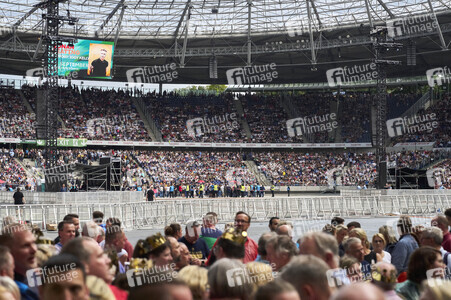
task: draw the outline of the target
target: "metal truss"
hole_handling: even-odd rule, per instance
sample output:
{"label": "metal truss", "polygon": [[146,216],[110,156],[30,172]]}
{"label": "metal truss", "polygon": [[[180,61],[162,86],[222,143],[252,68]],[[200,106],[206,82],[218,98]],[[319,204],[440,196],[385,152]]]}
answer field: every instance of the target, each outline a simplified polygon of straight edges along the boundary
{"label": "metal truss", "polygon": [[371,35],[373,39],[373,48],[375,56],[375,60],[377,75],[376,94],[373,100],[373,106],[375,107],[376,115],[375,129],[376,134],[373,146],[376,148],[377,180],[377,188],[382,189],[384,188],[387,182],[387,156],[386,152],[387,132],[386,122],[387,120],[387,81],[386,70],[389,65],[400,65],[401,61],[387,60],[384,58],[387,49],[401,48],[403,44],[387,42],[387,28],[382,27],[372,30]]}
{"label": "metal truss", "polygon": [[[42,14],[44,24],[42,36],[45,44],[44,61],[44,78],[46,79],[45,108],[45,115],[44,119],[45,125],[45,133],[43,138],[45,141],[45,152],[46,164],[45,168],[52,168],[57,166],[58,154],[57,144],[58,132],[58,119],[57,117],[59,105],[58,84],[58,53],[59,47],[62,43],[62,40],[67,40],[67,38],[59,38],[59,27],[63,21],[77,22],[77,18],[62,16],[59,15],[59,4],[66,0],[46,0],[37,4],[36,7],[41,9],[47,12]],[[39,134],[37,129],[37,136]]]}
{"label": "metal truss", "polygon": [[[251,53],[253,55],[279,53],[286,53],[304,51],[311,51],[310,42],[308,37],[299,37],[299,39],[281,43],[258,45],[252,42]],[[248,55],[249,48],[247,44],[240,46],[225,46],[203,47],[187,47],[185,51],[185,57],[209,57],[213,55],[219,56]],[[175,47],[165,49],[157,48],[115,48],[115,57],[147,57],[151,58],[162,57],[166,58],[177,57],[181,56],[181,51]],[[333,49],[351,46],[372,45],[372,41],[370,37],[365,35],[346,38],[325,40],[323,39],[315,42],[315,50],[318,51],[326,49]],[[9,51],[34,53],[38,45],[34,44],[18,43],[11,39],[0,44],[0,50]],[[430,33],[419,33],[406,36],[397,37],[397,41],[409,40],[409,39],[436,35],[435,31]],[[451,32],[451,24],[441,24],[441,32]]]}
{"label": "metal truss", "polygon": [[[252,2],[252,11],[250,16],[252,25],[252,35],[279,32],[287,29],[308,32],[308,15],[312,10],[315,17],[311,17],[313,27],[320,29],[339,29],[349,25],[353,26],[368,25],[370,20],[375,23],[397,18],[434,11],[438,13],[448,10],[451,6],[451,0],[358,0],[349,2],[348,0],[283,0],[261,0]],[[77,35],[88,38],[92,36],[101,27],[105,33],[101,38],[114,30],[120,16],[116,13],[121,4],[126,3],[125,17],[121,27],[120,38],[146,39],[151,38],[173,38],[177,35],[178,29],[186,27],[186,20],[183,16],[186,11],[187,0],[177,0],[167,1],[155,0],[151,1],[133,0],[70,0],[61,9],[70,11],[71,15],[80,19]],[[192,14],[190,21],[192,29],[189,38],[198,37],[227,37],[239,35],[245,35],[248,31],[248,0],[225,1],[211,0],[191,0]],[[29,33],[38,32],[37,26],[42,20],[39,12],[32,10],[34,1],[24,0],[0,0],[0,6],[2,10],[0,17],[0,26],[10,26],[15,23],[19,31]],[[73,34],[73,28],[63,25],[60,29],[61,34]],[[309,10],[306,5],[311,5]]]}

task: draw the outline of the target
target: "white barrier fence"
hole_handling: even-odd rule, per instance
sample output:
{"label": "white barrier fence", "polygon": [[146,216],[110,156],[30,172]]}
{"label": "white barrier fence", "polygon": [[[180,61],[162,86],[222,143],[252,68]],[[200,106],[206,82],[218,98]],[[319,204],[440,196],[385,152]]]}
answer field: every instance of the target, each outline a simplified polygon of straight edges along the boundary
{"label": "white barrier fence", "polygon": [[[144,193],[142,192],[115,191],[95,192],[77,192],[73,193],[69,192],[54,193],[46,192],[32,192],[22,191],[27,205],[30,204],[94,204],[98,203],[113,204],[131,203],[143,201],[144,197]],[[0,204],[13,204],[14,202],[13,198],[14,192],[0,192]]]}
{"label": "white barrier fence", "polygon": [[75,213],[79,215],[81,222],[91,219],[93,211],[98,210],[104,212],[106,218],[111,217],[119,217],[126,229],[150,228],[154,227],[161,228],[173,222],[185,223],[189,220],[200,219],[206,212],[215,211],[222,222],[234,221],[235,213],[242,210],[250,214],[253,221],[268,221],[270,217],[275,216],[289,220],[307,220],[330,219],[334,216],[353,217],[360,217],[365,216],[372,217],[396,214],[423,215],[435,214],[451,207],[451,193],[433,193],[423,195],[406,195],[356,196],[304,197],[276,198],[238,198],[216,199],[176,200],[164,200],[151,202],[107,203],[86,199],[93,202],[66,204],[36,204],[19,206],[13,205],[0,205],[0,217],[14,216],[21,221],[30,221],[43,229],[47,223],[58,223],[67,213]]}

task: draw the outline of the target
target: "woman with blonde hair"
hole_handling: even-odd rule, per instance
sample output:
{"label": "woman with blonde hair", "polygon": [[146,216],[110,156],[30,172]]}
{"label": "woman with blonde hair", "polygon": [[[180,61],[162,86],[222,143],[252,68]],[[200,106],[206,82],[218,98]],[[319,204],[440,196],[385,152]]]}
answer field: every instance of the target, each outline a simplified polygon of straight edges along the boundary
{"label": "woman with blonde hair", "polygon": [[180,270],[178,274],[178,278],[186,283],[190,289],[193,296],[193,300],[205,300],[209,298],[208,287],[208,273],[207,269],[196,266],[186,266]]}
{"label": "woman with blonde hair", "polygon": [[385,239],[383,235],[384,234],[378,233],[373,236],[372,241],[373,251],[377,254],[379,254],[383,262],[391,263],[391,254],[388,252],[384,250],[386,245]]}
{"label": "woman with blonde hair", "polygon": [[355,237],[361,240],[362,245],[364,249],[364,260],[368,262],[369,264],[373,264],[382,260],[381,256],[370,249],[370,244],[368,240],[366,232],[363,229],[359,228],[354,228],[348,233],[349,237]]}
{"label": "woman with blonde hair", "polygon": [[379,228],[379,233],[381,233],[384,237],[386,244],[385,248],[384,250],[389,253],[392,254],[392,252],[394,248],[398,241],[396,237],[395,230],[394,232],[393,228],[387,225],[384,225]]}
{"label": "woman with blonde hair", "polygon": [[18,287],[16,283],[10,277],[4,276],[0,276],[0,300],[19,300],[21,299],[21,295]]}

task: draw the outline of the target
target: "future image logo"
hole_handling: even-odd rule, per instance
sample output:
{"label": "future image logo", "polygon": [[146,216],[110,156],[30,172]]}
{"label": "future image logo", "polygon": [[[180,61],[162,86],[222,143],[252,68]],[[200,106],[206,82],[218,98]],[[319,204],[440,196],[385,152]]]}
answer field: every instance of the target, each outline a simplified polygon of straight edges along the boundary
{"label": "future image logo", "polygon": [[342,178],[342,169],[338,168],[334,168],[330,170],[329,169],[326,173],[327,181],[329,187],[333,187],[343,185]]}
{"label": "future image logo", "polygon": [[74,71],[69,74],[65,75],[58,75],[56,72],[55,75],[52,75],[52,72],[49,72],[48,68],[44,67],[46,68],[39,67],[39,68],[28,69],[26,72],[26,77],[37,77],[41,79],[49,77],[53,78],[62,79],[77,79],[78,77],[78,72]]}
{"label": "future image logo", "polygon": [[428,114],[420,115],[415,115],[411,117],[397,118],[391,119],[386,121],[387,129],[389,137],[394,137],[401,136],[407,134],[417,134],[422,132],[426,132],[431,133],[433,129],[438,128],[438,123],[436,120],[437,118],[435,113]]}
{"label": "future image logo", "polygon": [[188,135],[193,138],[202,136],[206,134],[216,134],[222,132],[232,131],[241,127],[238,122],[236,113],[227,113],[223,115],[207,116],[190,119],[188,119],[186,123],[187,131]]}
{"label": "future image logo", "polygon": [[[226,271],[227,284],[231,287],[241,286],[245,284],[255,284],[260,281],[270,281],[274,280],[274,275],[267,272],[266,265],[261,266],[259,265],[251,266],[234,268]],[[275,265],[271,264],[271,266],[274,270]]]}
{"label": "future image logo", "polygon": [[320,116],[316,115],[296,118],[287,120],[286,124],[287,128],[288,135],[291,137],[300,136],[307,134],[311,134],[321,132],[331,132],[338,127],[337,117],[335,113],[321,115]]}
{"label": "future image logo", "polygon": [[278,77],[278,73],[276,69],[276,63],[272,63],[270,64],[260,65],[256,65],[248,67],[230,69],[226,71],[227,80],[229,85],[241,85],[256,84],[264,82],[271,82]]}
{"label": "future image logo", "polygon": [[326,71],[326,75],[329,87],[333,87],[347,85],[351,85],[360,82],[368,81],[377,79],[378,75],[376,63],[369,63],[369,64],[349,66],[341,67],[330,69]]}
{"label": "future image logo", "polygon": [[127,70],[126,73],[127,81],[130,83],[159,83],[164,82],[168,83],[173,82],[173,80],[178,78],[177,64],[173,63],[169,63],[171,64],[148,66],[144,67],[139,67]]}
{"label": "future image logo", "polygon": [[52,284],[63,281],[71,281],[79,275],[76,269],[76,263],[69,263],[64,265],[47,268],[48,267],[41,268],[37,268],[31,269],[26,271],[26,276],[29,287],[35,287],[40,286],[44,284]]}
{"label": "future image logo", "polygon": [[228,186],[232,187],[233,186],[238,186],[245,185],[251,180],[252,176],[252,175],[248,169],[240,168],[229,168],[226,173],[225,178],[227,182]]}
{"label": "future image logo", "polygon": [[120,115],[102,118],[97,118],[89,119],[86,123],[86,132],[90,137],[101,136],[109,133],[114,132],[116,127],[119,126],[123,128],[129,128],[138,127],[140,124],[135,113],[131,113],[133,114]]}
{"label": "future image logo", "polygon": [[431,87],[440,86],[444,84],[449,83],[451,82],[451,70],[446,65],[445,67],[441,67],[430,69],[426,71],[426,76],[428,81],[428,85]]}
{"label": "future image logo", "polygon": [[403,36],[409,36],[424,33],[437,31],[438,23],[435,14],[420,14],[422,15],[410,16],[402,18],[392,19],[386,22],[388,33],[388,37],[393,38]]}
{"label": "future image logo", "polygon": [[144,285],[149,285],[167,282],[171,282],[178,277],[178,273],[175,271],[176,265],[173,263],[161,266],[156,265],[151,268],[146,269],[142,268],[135,268],[131,269],[126,272],[127,281],[130,287],[138,287]]}
{"label": "future image logo", "polygon": [[68,165],[63,165],[51,168],[45,169],[44,171],[46,182],[49,183],[64,182],[69,179],[72,175],[72,174],[76,169],[76,164],[66,164]]}

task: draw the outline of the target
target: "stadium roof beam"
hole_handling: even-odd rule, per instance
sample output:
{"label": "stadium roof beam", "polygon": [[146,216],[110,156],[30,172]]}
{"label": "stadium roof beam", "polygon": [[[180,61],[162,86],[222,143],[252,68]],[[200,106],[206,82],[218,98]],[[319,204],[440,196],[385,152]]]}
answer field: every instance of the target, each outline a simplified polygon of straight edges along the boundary
{"label": "stadium roof beam", "polygon": [[252,63],[252,46],[251,31],[252,17],[251,19],[252,9],[252,0],[248,0],[247,2],[248,8],[248,21],[247,40],[247,66],[250,67]]}
{"label": "stadium roof beam", "polygon": [[[173,35],[174,41],[174,47],[176,55],[177,53],[177,37],[186,14],[191,3],[191,0],[188,0],[186,3],[185,7],[182,13],[178,23],[175,31]],[[155,3],[156,4],[157,0]]]}
{"label": "stadium roof beam", "polygon": [[35,12],[38,8],[39,7],[35,6],[31,8],[29,12],[28,12],[17,21],[13,26],[15,28],[19,26],[22,22]]}
{"label": "stadium roof beam", "polygon": [[316,65],[317,61],[316,60],[315,46],[313,33],[312,26],[313,21],[312,18],[309,2],[312,0],[306,0],[307,5],[308,21],[309,27],[309,31],[311,50],[311,59],[312,65]]}
{"label": "stadium roof beam", "polygon": [[394,20],[395,16],[391,11],[386,5],[383,1],[384,0],[378,0],[379,3],[389,15],[392,20],[393,18]]}
{"label": "stadium roof beam", "polygon": [[181,57],[180,63],[180,67],[183,68],[185,65],[185,60],[186,50],[188,39],[189,26],[189,22],[191,17],[191,11],[192,7],[191,2],[192,1],[188,0],[187,5],[187,11],[185,25],[185,35],[184,40]]}
{"label": "stadium roof beam", "polygon": [[442,33],[440,26],[440,24],[437,17],[436,16],[433,5],[432,4],[431,0],[428,0],[429,5],[432,13],[436,18],[435,17],[437,24],[437,31],[441,44],[443,50],[446,50],[447,48],[447,46]]}
{"label": "stadium roof beam", "polygon": [[322,27],[322,23],[320,17],[316,8],[315,1],[316,0],[311,0],[312,8],[317,18],[319,27],[320,28]]}
{"label": "stadium roof beam", "polygon": [[100,26],[98,30],[96,31],[95,32],[95,36],[98,37],[98,33],[101,32],[106,25],[116,13],[119,9],[119,8],[124,6],[124,0],[121,0],[116,6],[110,13]]}
{"label": "stadium roof beam", "polygon": [[123,18],[125,10],[127,7],[126,5],[122,5],[122,8],[117,25],[116,33],[114,43],[115,47],[117,46],[119,35],[121,28]]}
{"label": "stadium roof beam", "polygon": [[373,28],[373,23],[370,10],[368,1],[370,0],[365,0],[365,4],[366,10],[368,17],[370,28]]}

